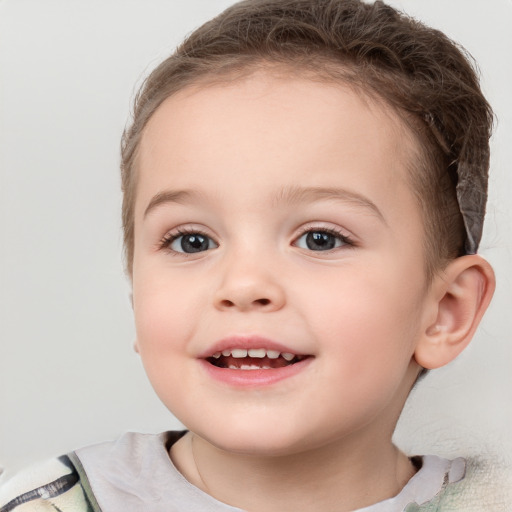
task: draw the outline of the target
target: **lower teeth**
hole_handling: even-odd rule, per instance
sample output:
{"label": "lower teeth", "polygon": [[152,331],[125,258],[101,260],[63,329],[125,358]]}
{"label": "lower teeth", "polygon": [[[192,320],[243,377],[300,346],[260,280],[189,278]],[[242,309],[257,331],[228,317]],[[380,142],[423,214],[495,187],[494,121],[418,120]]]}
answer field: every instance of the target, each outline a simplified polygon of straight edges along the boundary
{"label": "lower teeth", "polygon": [[268,366],[264,366],[250,365],[242,364],[241,366],[229,365],[228,367],[229,369],[242,370],[263,370],[270,369],[272,368]]}
{"label": "lower teeth", "polygon": [[242,359],[223,356],[223,357],[216,358],[212,356],[206,360],[214,366],[221,368],[236,370],[265,370],[281,368],[294,364],[304,359],[304,356],[295,356],[291,361],[286,358],[281,358],[276,359],[268,358],[255,358],[247,357]]}

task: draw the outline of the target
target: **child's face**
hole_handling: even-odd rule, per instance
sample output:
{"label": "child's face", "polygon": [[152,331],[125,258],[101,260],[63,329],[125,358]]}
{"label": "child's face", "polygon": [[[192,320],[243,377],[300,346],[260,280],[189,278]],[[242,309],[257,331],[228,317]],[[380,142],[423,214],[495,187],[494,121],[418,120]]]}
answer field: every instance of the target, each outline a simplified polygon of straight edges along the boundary
{"label": "child's face", "polygon": [[[190,429],[222,449],[253,453],[290,453],[324,445],[347,437],[388,438],[419,368],[413,358],[415,346],[424,333],[429,311],[421,214],[409,184],[407,167],[413,153],[411,139],[394,114],[342,87],[260,73],[234,84],[185,90],[165,101],[150,121],[140,147],[140,174],[136,202],[133,290],[138,349],[153,386],[164,403]],[[270,350],[263,359],[215,358],[213,354],[238,349]],[[290,364],[276,352],[300,355],[300,362]],[[270,365],[271,369],[242,369]]]}

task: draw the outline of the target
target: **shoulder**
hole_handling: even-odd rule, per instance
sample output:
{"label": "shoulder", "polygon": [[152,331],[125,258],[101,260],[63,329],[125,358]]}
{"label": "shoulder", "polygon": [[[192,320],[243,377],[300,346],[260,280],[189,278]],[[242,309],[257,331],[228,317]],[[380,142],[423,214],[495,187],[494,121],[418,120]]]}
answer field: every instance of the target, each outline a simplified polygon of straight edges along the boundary
{"label": "shoulder", "polygon": [[[432,510],[441,510],[445,512],[483,512],[491,510],[495,512],[509,512],[512,508],[512,471],[510,464],[497,457],[492,458],[466,458],[465,476],[461,480],[452,483],[446,482],[435,501],[435,506]],[[431,510],[427,505],[425,512]]]}
{"label": "shoulder", "polygon": [[62,512],[101,512],[90,490],[87,479],[80,467],[80,463],[73,454],[52,459],[24,470],[7,481],[0,486],[0,512],[54,512],[58,510]]}
{"label": "shoulder", "polygon": [[148,434],[126,433],[116,440],[88,446],[66,455],[28,468],[7,481],[0,479],[0,512],[101,512],[102,508],[110,510],[124,510],[127,502],[135,504],[133,510],[141,510],[150,488],[156,493],[166,489],[169,478],[180,480],[168,456],[168,448],[186,432],[165,432],[161,434]]}

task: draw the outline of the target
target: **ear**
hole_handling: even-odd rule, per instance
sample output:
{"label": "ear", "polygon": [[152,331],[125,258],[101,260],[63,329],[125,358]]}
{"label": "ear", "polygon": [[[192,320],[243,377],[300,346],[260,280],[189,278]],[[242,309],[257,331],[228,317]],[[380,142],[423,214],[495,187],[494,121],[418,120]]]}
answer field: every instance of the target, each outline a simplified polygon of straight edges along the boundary
{"label": "ear", "polygon": [[425,329],[416,347],[414,356],[417,363],[424,368],[433,369],[446,365],[458,356],[470,342],[491,300],[495,287],[495,276],[492,268],[488,262],[478,255],[468,255],[453,260],[440,275],[435,276],[431,288],[430,307],[425,323]]}
{"label": "ear", "polygon": [[[135,339],[133,344],[133,348],[134,350],[137,354],[141,353],[139,351],[138,341],[139,340]],[[130,292],[129,297],[130,303],[132,310],[134,305],[133,302],[133,292]]]}

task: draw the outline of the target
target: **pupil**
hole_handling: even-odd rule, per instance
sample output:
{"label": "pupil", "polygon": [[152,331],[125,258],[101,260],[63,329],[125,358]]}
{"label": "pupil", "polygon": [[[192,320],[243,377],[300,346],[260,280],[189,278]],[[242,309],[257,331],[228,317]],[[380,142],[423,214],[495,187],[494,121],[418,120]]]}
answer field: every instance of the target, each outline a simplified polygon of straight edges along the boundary
{"label": "pupil", "polygon": [[199,252],[207,250],[209,245],[206,237],[196,234],[187,235],[183,236],[181,242],[181,246],[184,252],[190,253]]}
{"label": "pupil", "polygon": [[335,247],[335,237],[329,233],[323,232],[309,232],[306,237],[306,243],[307,247],[311,250],[329,250]]}

